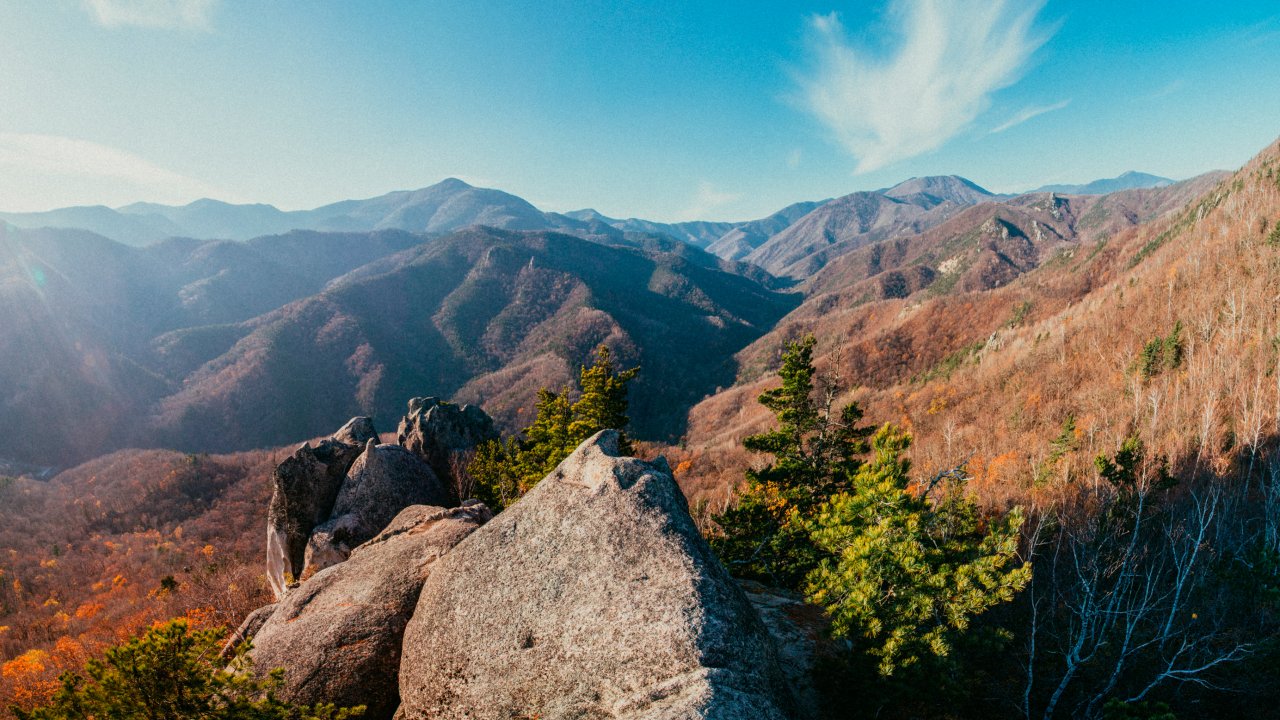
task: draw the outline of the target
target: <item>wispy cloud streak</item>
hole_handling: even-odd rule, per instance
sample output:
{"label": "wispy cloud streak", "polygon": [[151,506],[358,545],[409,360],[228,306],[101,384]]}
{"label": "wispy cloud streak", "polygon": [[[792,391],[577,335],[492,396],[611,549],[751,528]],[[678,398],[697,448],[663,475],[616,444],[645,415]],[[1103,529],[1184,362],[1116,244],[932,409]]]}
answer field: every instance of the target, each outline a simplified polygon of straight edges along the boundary
{"label": "wispy cloud streak", "polygon": [[166,169],[132,153],[85,140],[52,135],[0,132],[0,208],[7,210],[30,210],[80,202],[97,202],[126,201],[144,198],[161,202],[186,202],[202,197],[218,197],[230,199],[227,194],[203,182]]}
{"label": "wispy cloud streak", "polygon": [[697,190],[690,204],[679,216],[678,221],[708,220],[711,213],[741,199],[741,195],[718,190],[711,182],[703,181],[699,185]]}
{"label": "wispy cloud streak", "polygon": [[111,28],[128,26],[150,28],[209,30],[212,26],[212,17],[219,0],[84,0],[85,7],[100,25]]}
{"label": "wispy cloud streak", "polygon": [[1033,106],[1025,108],[1003,123],[997,126],[991,130],[991,134],[1000,133],[1022,124],[1032,119],[1048,113],[1066,108],[1070,104],[1070,100],[1065,100],[1055,104],[1044,106]]}
{"label": "wispy cloud streak", "polygon": [[1043,2],[1017,3],[1006,0],[980,1],[900,0],[893,5],[891,14],[901,39],[894,51],[884,58],[855,47],[836,13],[810,17],[805,37],[810,56],[808,69],[797,74],[803,105],[856,160],[856,172],[867,172],[935,150],[970,126],[979,115],[989,108],[992,94],[1018,81],[1035,51],[1048,39],[1050,33],[1036,29],[1035,21]]}

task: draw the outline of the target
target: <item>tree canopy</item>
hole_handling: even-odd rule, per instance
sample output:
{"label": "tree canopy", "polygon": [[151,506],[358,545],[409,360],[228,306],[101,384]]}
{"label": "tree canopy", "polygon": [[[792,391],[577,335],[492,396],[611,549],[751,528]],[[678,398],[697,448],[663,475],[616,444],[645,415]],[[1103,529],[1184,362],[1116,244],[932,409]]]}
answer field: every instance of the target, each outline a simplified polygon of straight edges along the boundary
{"label": "tree canopy", "polygon": [[779,372],[782,386],[762,392],[758,402],[773,411],[778,423],[774,429],[745,438],[745,449],[773,458],[760,469],[749,469],[737,504],[715,518],[723,533],[712,541],[721,558],[737,575],[796,589],[816,566],[818,558],[808,537],[808,522],[823,500],[846,487],[860,465],[870,428],[859,426],[863,411],[853,402],[835,410],[835,398],[845,390],[838,376],[822,378],[822,388],[816,388],[813,355],[816,339],[809,336],[787,345]]}
{"label": "tree canopy", "polygon": [[808,600],[827,609],[837,636],[862,638],[865,651],[877,659],[880,673],[887,676],[927,655],[944,658],[950,651],[952,634],[967,630],[970,619],[996,604],[1010,600],[1030,577],[1030,567],[1016,564],[1021,512],[1015,511],[1002,518],[984,519],[964,490],[960,473],[948,473],[923,491],[912,486],[906,453],[911,437],[888,424],[878,430],[867,447],[871,429],[860,425],[862,412],[854,402],[836,408],[836,401],[846,390],[836,369],[819,378],[812,359],[817,340],[812,336],[787,344],[779,372],[781,386],[761,393],[759,401],[775,413],[776,428],[744,439],[746,449],[771,456],[772,462],[747,472],[738,504],[715,518],[722,532],[712,543],[735,574],[803,590]]}
{"label": "tree canopy", "polygon": [[534,422],[519,434],[500,441],[491,441],[480,446],[468,469],[475,482],[477,497],[497,511],[513,502],[549,473],[580,444],[601,430],[615,429],[620,431],[619,450],[625,455],[634,451],[624,429],[629,424],[627,391],[629,382],[638,374],[639,368],[618,370],[608,347],[601,344],[597,349],[592,366],[580,366],[578,399],[571,400],[571,389],[567,386],[556,392],[543,388],[539,391]]}

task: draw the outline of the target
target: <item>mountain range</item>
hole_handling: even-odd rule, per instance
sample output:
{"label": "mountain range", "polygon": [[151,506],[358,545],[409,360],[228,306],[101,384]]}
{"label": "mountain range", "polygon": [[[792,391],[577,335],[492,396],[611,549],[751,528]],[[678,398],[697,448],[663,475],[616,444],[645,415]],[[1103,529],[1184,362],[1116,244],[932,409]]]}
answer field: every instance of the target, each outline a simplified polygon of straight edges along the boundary
{"label": "mountain range", "polygon": [[[1170,211],[1221,178],[1213,174],[1175,185],[1094,196],[1045,193],[1001,197],[957,176],[914,178],[889,188],[789,206],[766,218],[744,223],[665,223],[607,217],[596,212],[545,213],[514,195],[450,180],[422,189],[299,212],[205,200],[179,207],[137,203],[120,209],[76,208],[8,218],[0,228],[0,314],[12,319],[0,328],[0,382],[15,390],[0,400],[0,461],[46,466],[71,464],[121,446],[163,447],[192,451],[230,451],[285,443],[317,433],[357,413],[389,419],[410,395],[441,395],[483,404],[508,430],[529,421],[537,388],[566,385],[599,342],[611,344],[622,360],[642,367],[632,414],[638,437],[662,441],[680,437],[688,408],[767,364],[779,342],[807,319],[851,312],[869,302],[924,294],[929,298],[1000,287],[1081,244],[1094,243]],[[31,225],[64,223],[80,227],[17,227],[18,221]],[[66,422],[81,415],[97,418],[93,423]]]}
{"label": "mountain range", "polygon": [[[590,209],[563,213],[542,212],[523,199],[500,190],[475,187],[451,177],[435,185],[417,190],[393,192],[363,200],[346,200],[309,210],[283,211],[267,204],[234,204],[205,198],[180,206],[141,202],[113,209],[103,206],[76,206],[40,212],[0,212],[0,221],[21,228],[61,227],[87,230],[128,245],[144,246],[169,237],[244,240],[296,230],[367,232],[377,230],[404,230],[412,232],[446,232],[477,224],[511,230],[554,230],[582,235],[605,225],[622,231],[663,234],[692,244],[728,259],[741,259],[806,214],[828,201],[798,202],[764,219],[744,222],[695,222],[664,223],[641,219],[615,219]],[[912,179],[879,191],[854,194],[841,199],[887,197],[928,208],[947,203],[962,206],[983,202],[995,196],[970,181],[954,176]],[[1172,180],[1130,171],[1119,177],[1079,186],[1046,186],[1034,192],[1096,194],[1169,184]]]}

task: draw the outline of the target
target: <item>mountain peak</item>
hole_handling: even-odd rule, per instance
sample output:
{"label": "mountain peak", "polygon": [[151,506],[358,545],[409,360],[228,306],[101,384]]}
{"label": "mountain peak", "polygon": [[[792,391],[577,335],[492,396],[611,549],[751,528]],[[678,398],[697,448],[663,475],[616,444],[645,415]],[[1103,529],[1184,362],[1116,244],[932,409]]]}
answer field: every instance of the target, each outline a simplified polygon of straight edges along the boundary
{"label": "mountain peak", "polygon": [[927,195],[942,201],[949,201],[963,205],[976,204],[994,196],[992,193],[966,178],[955,175],[913,177],[880,192],[887,197],[900,198],[915,195]]}
{"label": "mountain peak", "polygon": [[474,187],[468,183],[456,177],[449,177],[432,186],[443,190],[463,190],[470,189]]}

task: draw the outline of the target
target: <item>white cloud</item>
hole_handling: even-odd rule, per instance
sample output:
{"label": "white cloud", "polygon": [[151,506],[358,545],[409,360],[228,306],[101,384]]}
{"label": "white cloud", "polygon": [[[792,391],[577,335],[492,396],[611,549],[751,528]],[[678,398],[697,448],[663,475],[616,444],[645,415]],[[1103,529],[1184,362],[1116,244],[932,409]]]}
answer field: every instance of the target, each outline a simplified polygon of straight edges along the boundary
{"label": "white cloud", "polygon": [[802,103],[856,159],[856,172],[868,172],[936,149],[967,128],[989,107],[991,94],[1018,81],[1032,55],[1049,37],[1032,26],[1043,2],[1018,3],[1007,0],[897,0],[891,10],[902,40],[889,56],[880,58],[853,46],[837,14],[811,17],[805,38],[812,57],[812,67],[798,75]]}
{"label": "white cloud", "polygon": [[110,28],[129,26],[149,28],[173,28],[207,30],[212,28],[212,15],[219,0],[84,0],[85,7],[100,25]]}
{"label": "white cloud", "polygon": [[678,221],[707,220],[712,212],[740,199],[741,195],[718,190],[710,182],[701,181],[691,203],[678,217]]}
{"label": "white cloud", "polygon": [[122,204],[142,199],[168,203],[182,203],[203,197],[231,198],[228,194],[202,182],[158,166],[143,158],[125,151],[81,139],[49,135],[0,132],[0,209],[11,211],[37,210],[75,204]]}
{"label": "white cloud", "polygon": [[1065,100],[1058,103],[1046,106],[1032,106],[1025,108],[1006,121],[991,130],[991,134],[1000,133],[1019,125],[1041,115],[1062,109],[1069,105],[1070,100]]}
{"label": "white cloud", "polygon": [[786,158],[786,163],[789,169],[797,169],[801,166],[803,159],[803,151],[799,148],[793,148],[788,154]]}

